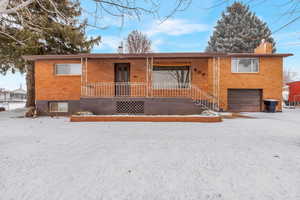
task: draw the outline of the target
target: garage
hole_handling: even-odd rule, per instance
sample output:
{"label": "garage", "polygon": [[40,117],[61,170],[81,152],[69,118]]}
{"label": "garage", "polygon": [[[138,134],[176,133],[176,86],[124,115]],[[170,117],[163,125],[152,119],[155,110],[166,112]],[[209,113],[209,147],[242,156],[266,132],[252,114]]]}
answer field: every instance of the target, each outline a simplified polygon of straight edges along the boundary
{"label": "garage", "polygon": [[262,90],[260,89],[228,89],[228,110],[232,112],[259,112],[261,111],[262,99]]}

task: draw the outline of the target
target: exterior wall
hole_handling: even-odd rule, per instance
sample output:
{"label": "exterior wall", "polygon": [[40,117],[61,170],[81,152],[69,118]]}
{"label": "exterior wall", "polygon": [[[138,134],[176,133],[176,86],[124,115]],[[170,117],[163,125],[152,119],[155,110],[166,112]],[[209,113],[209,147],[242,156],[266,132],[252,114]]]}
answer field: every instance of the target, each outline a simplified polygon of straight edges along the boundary
{"label": "exterior wall", "polygon": [[283,63],[283,59],[280,57],[260,57],[259,72],[257,73],[231,73],[231,60],[230,56],[225,58],[221,58],[220,93],[221,105],[220,107],[227,111],[228,106],[227,97],[227,93],[228,89],[262,89],[263,93],[263,99],[275,99],[280,101],[277,107],[277,111],[282,111],[282,95]]}
{"label": "exterior wall", "polygon": [[[81,76],[75,75],[54,75],[54,65],[60,63],[80,63],[80,61],[72,60],[44,60],[42,61],[36,61],[35,68],[36,100],[79,100],[81,95]],[[146,82],[147,78],[146,67],[146,60],[132,59],[134,60],[89,60],[87,66],[87,77],[83,73],[83,80],[89,82],[114,82],[114,67],[115,63],[130,63],[130,82]],[[158,60],[154,60],[154,65],[191,65],[191,79],[193,84],[205,90],[208,90],[208,59],[162,59]]]}
{"label": "exterior wall", "polygon": [[[147,63],[146,59],[133,59],[129,60],[123,59],[109,59],[101,60],[97,60],[88,60],[87,65],[84,65],[83,73],[82,77],[77,75],[76,76],[70,75],[55,75],[54,70],[55,64],[64,63],[81,63],[81,60],[50,60],[36,61],[35,66],[36,102],[39,114],[44,115],[51,115],[70,114],[87,108],[84,106],[80,108],[79,104],[81,96],[81,81],[90,83],[97,82],[114,82],[114,67],[116,63],[130,63],[130,82],[146,82],[147,78]],[[208,76],[208,67],[207,69],[208,59],[173,59],[153,59],[153,65],[191,65],[191,79],[193,84],[203,89],[207,90],[208,86],[207,78]],[[48,106],[50,101],[60,101],[69,102],[69,113],[49,113]],[[185,102],[183,107],[187,110],[177,109],[179,111],[174,114],[193,114],[190,108],[195,108],[193,104],[188,104]],[[157,111],[160,111],[162,103],[168,109],[170,110],[170,107],[166,106],[169,102],[163,103],[160,100]],[[153,106],[152,112],[147,113],[157,114],[155,110],[157,107]],[[155,101],[147,101],[149,105]],[[164,113],[172,113],[165,110]],[[150,58],[148,62],[152,62]],[[88,73],[84,73],[86,69]],[[149,74],[149,82],[151,78]],[[82,63],[85,64],[85,59]],[[174,104],[173,106],[180,106]]]}
{"label": "exterior wall", "polygon": [[[116,63],[130,63],[130,82],[134,82],[138,83],[147,81],[147,61],[144,59],[119,60],[113,59],[115,60],[89,60],[87,68],[87,78],[88,82],[114,82],[114,67]],[[207,80],[208,76],[208,59],[154,59],[153,64],[156,65],[179,65],[177,66],[184,65],[191,65],[191,77],[192,83],[200,88],[207,90],[208,88],[208,84]],[[149,80],[152,78],[149,76]],[[149,58],[149,63],[151,60]]]}
{"label": "exterior wall", "polygon": [[81,91],[81,75],[55,75],[54,68],[55,64],[66,63],[80,63],[80,60],[44,60],[42,61],[35,61],[35,87],[36,99],[37,101],[46,100],[79,100]]}
{"label": "exterior wall", "polygon": [[289,86],[289,102],[300,102],[300,81],[296,81],[298,82],[293,82],[288,84]]}
{"label": "exterior wall", "polygon": [[49,112],[49,103],[55,101],[55,100],[38,100],[37,99],[36,104],[38,115],[43,116],[47,115],[52,116],[58,116],[71,115],[76,113],[77,112],[81,111],[80,104],[80,100],[64,100],[64,102],[68,102],[69,108],[69,112],[65,113],[52,112]]}
{"label": "exterior wall", "polygon": [[143,58],[143,60],[139,59],[125,60],[126,59],[122,60],[89,60],[87,66],[87,81],[90,82],[114,82],[115,78],[115,74],[114,67],[116,63],[130,63],[130,82],[145,82],[146,80],[146,62]]}

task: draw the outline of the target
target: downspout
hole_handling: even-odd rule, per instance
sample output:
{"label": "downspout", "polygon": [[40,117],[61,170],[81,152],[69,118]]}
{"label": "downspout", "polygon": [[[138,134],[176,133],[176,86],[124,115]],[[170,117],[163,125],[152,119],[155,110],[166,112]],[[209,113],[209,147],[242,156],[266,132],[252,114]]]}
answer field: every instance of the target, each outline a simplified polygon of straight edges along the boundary
{"label": "downspout", "polygon": [[[212,74],[213,82],[213,92],[212,93],[215,98],[216,92],[216,72],[215,61],[215,57],[213,57],[213,64],[212,62],[213,67],[212,65],[213,71],[213,76]],[[215,102],[214,101],[214,97],[213,100],[213,106]]]}
{"label": "downspout", "polygon": [[218,58],[218,77],[217,82],[218,80],[217,86],[218,84],[217,97],[217,102],[218,100],[217,105],[219,110],[220,108],[220,84],[221,72],[220,59],[220,55]]}

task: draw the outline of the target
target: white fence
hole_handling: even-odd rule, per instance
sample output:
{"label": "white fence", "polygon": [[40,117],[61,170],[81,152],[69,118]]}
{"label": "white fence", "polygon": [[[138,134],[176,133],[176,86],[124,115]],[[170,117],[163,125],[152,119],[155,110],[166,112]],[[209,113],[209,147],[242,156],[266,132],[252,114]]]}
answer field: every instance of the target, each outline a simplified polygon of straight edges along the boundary
{"label": "white fence", "polygon": [[0,102],[0,107],[4,107],[6,111],[7,110],[12,110],[20,108],[24,108],[26,103],[24,102]]}

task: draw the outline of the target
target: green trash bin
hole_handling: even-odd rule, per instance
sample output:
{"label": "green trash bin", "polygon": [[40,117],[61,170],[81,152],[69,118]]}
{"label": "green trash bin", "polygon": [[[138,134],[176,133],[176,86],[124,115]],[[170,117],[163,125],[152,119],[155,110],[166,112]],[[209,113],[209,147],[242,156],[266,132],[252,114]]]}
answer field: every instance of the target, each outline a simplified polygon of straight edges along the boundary
{"label": "green trash bin", "polygon": [[277,106],[279,101],[275,99],[266,99],[264,100],[265,108],[265,112],[274,113],[276,112],[276,106]]}

